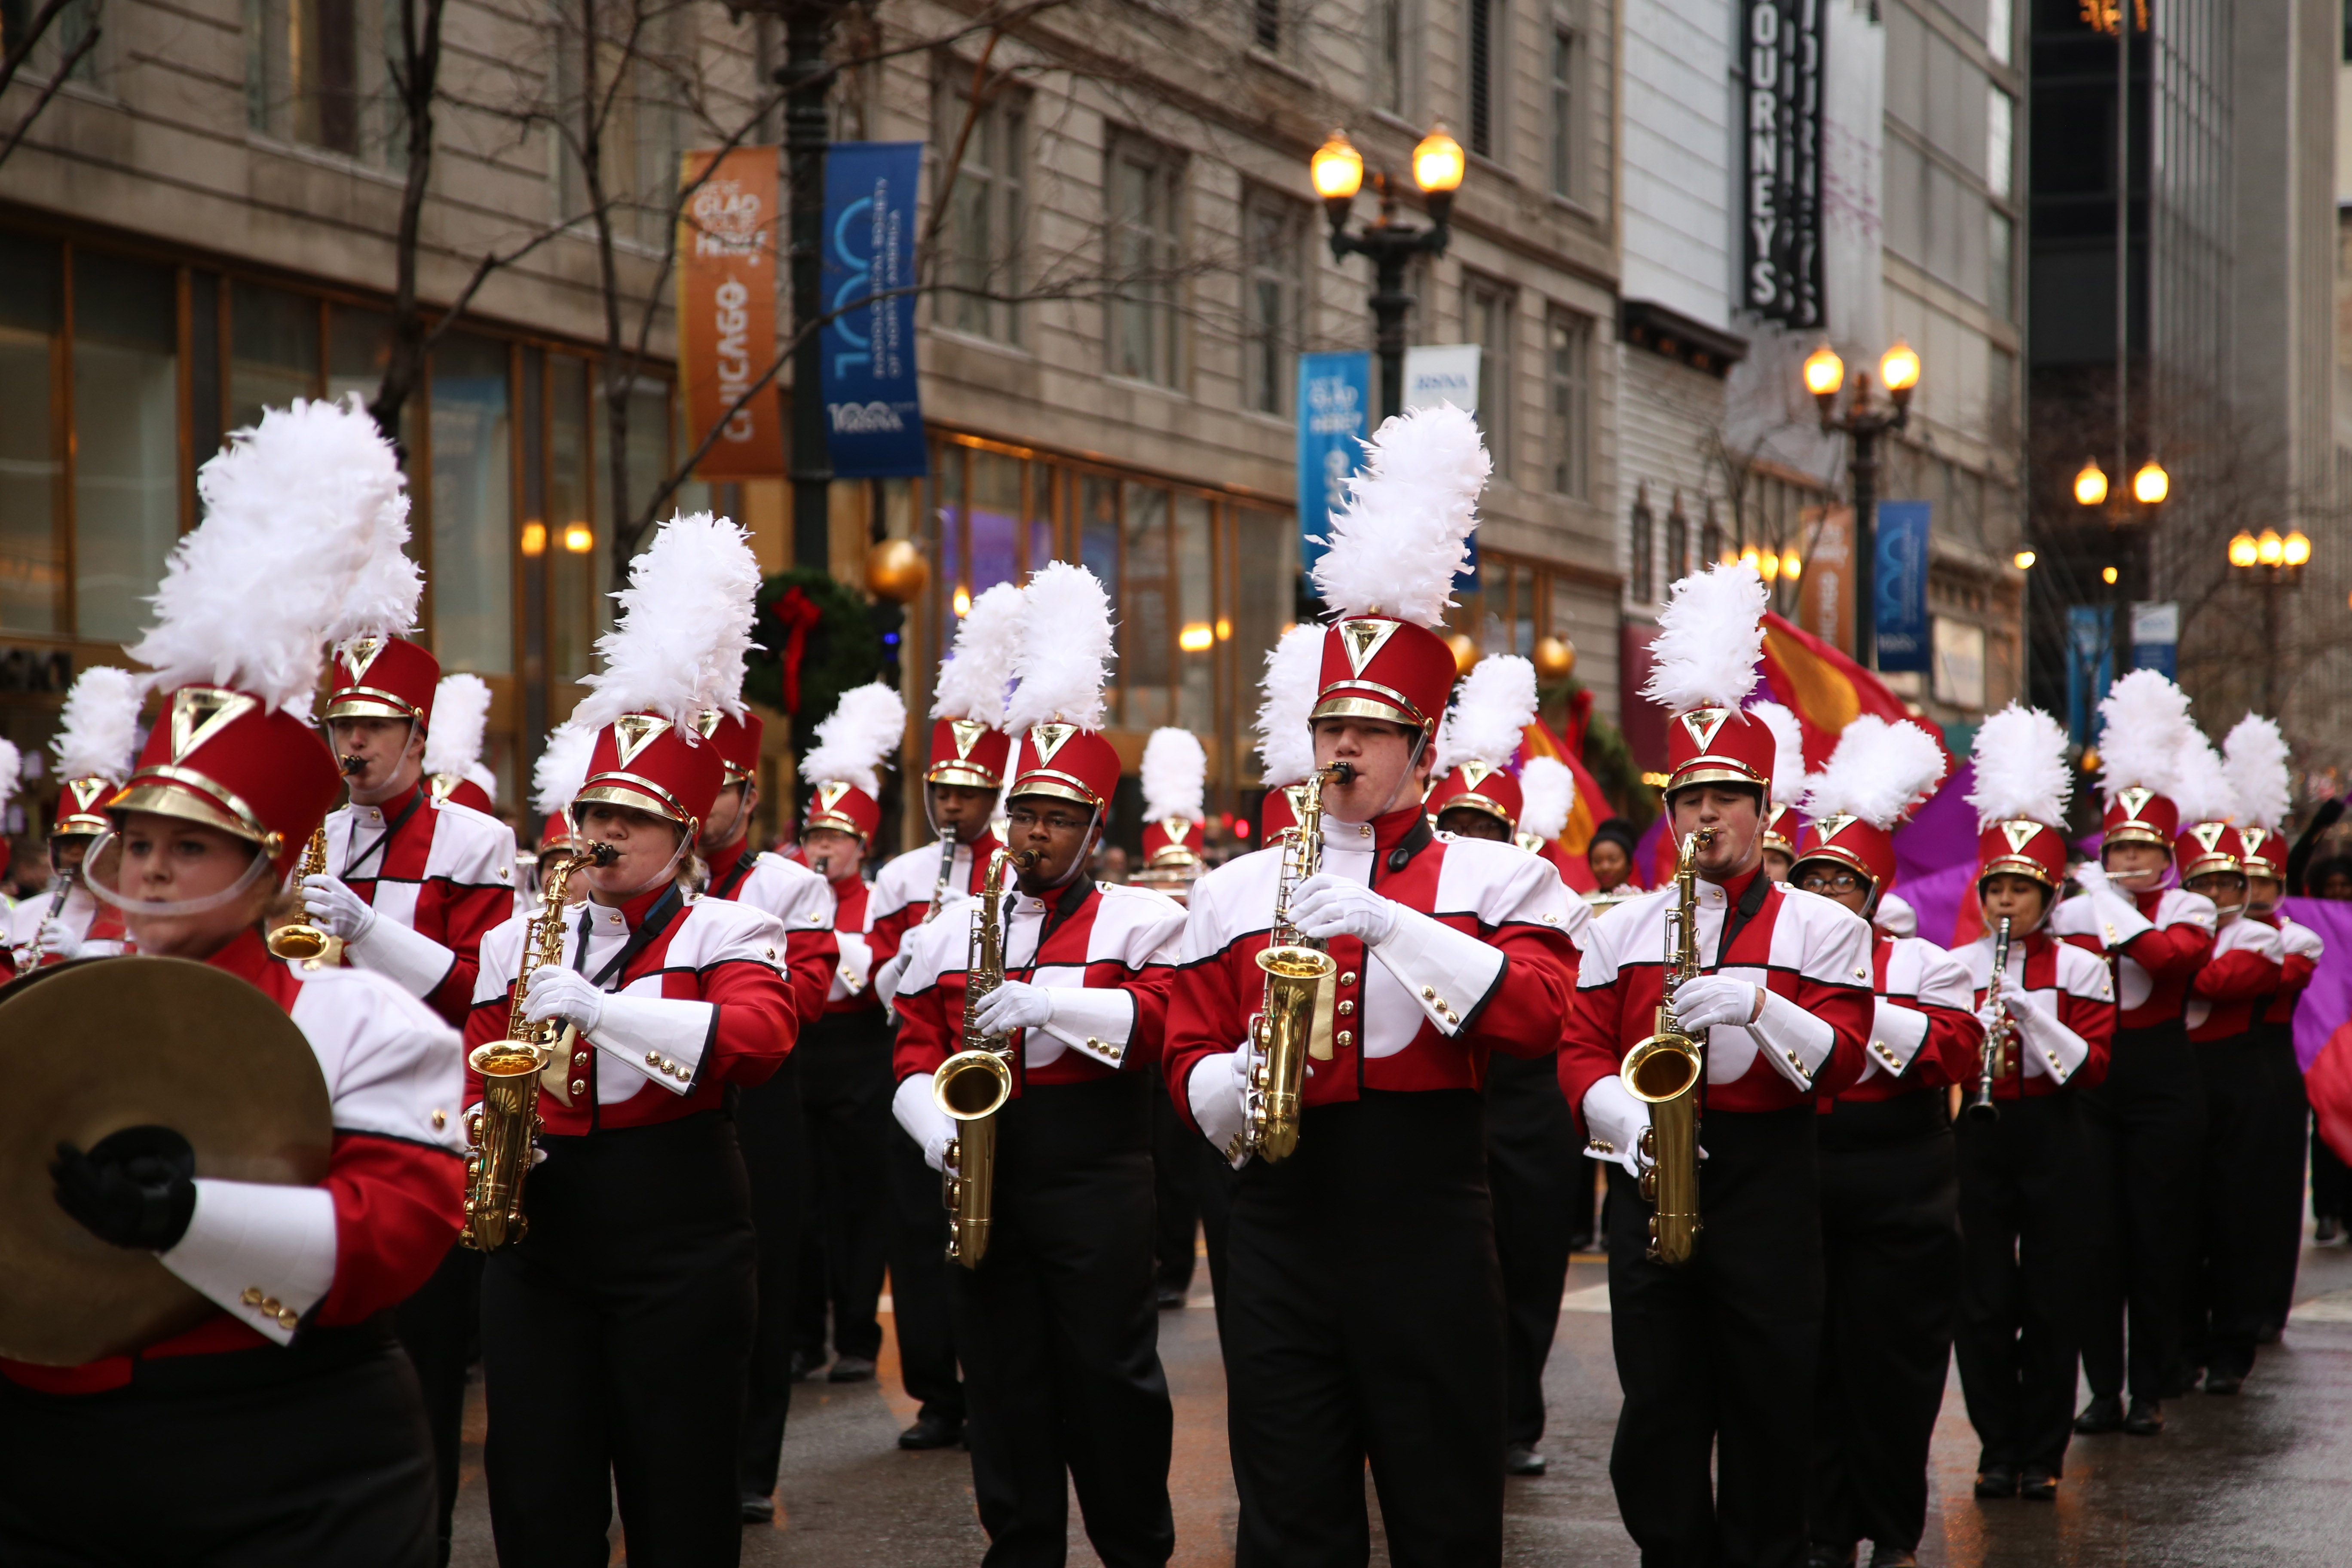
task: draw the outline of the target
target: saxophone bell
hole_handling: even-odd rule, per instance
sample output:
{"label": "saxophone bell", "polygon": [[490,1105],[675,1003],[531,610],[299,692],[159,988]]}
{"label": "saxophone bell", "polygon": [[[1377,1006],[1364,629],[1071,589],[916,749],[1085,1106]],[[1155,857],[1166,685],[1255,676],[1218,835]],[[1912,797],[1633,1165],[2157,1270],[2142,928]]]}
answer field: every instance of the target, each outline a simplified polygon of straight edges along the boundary
{"label": "saxophone bell", "polygon": [[[287,961],[331,966],[341,962],[341,941],[331,932],[309,922],[307,919],[297,919],[270,931],[265,942],[272,956]],[[323,821],[311,836],[296,872],[295,882],[326,872],[326,845]]]}

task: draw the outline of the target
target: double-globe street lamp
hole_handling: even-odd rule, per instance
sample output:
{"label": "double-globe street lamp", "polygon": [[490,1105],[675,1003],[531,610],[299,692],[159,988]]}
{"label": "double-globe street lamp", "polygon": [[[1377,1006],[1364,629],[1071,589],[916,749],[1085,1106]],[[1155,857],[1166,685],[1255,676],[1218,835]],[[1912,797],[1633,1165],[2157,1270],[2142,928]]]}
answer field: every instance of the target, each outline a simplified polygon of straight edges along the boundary
{"label": "double-globe street lamp", "polygon": [[1310,177],[1328,213],[1330,250],[1337,260],[1357,253],[1372,259],[1377,286],[1369,301],[1376,318],[1376,346],[1381,363],[1381,418],[1401,412],[1406,316],[1415,299],[1404,289],[1405,267],[1414,256],[1443,254],[1450,239],[1450,212],[1467,162],[1461,145],[1439,125],[1414,148],[1412,164],[1414,183],[1423,195],[1431,222],[1426,229],[1396,222],[1398,185],[1386,170],[1375,170],[1370,177],[1381,204],[1377,220],[1358,234],[1347,231],[1352,203],[1365,181],[1365,160],[1338,128],[1310,159]]}
{"label": "double-globe street lamp", "polygon": [[2102,580],[2113,588],[2110,634],[2114,663],[2113,679],[2118,679],[2132,668],[2131,593],[2141,578],[2139,555],[2144,549],[2145,526],[2170,496],[2169,475],[2152,455],[2131,476],[2128,498],[2113,493],[2109,476],[2095,458],[2088,458],[2073,481],[2074,500],[2086,510],[2105,508],[2105,518],[2117,549],[2117,563],[2103,569]]}
{"label": "double-globe street lamp", "polygon": [[1857,370],[1853,379],[1853,392],[1843,416],[1837,411],[1838,397],[1845,384],[1844,362],[1826,342],[1815,350],[1802,363],[1803,383],[1819,405],[1821,427],[1824,434],[1844,433],[1851,440],[1849,467],[1853,514],[1853,656],[1864,668],[1874,668],[1874,516],[1881,437],[1906,427],[1910,398],[1922,372],[1918,355],[1899,337],[1881,356],[1878,374],[1892,402],[1883,407],[1871,403],[1869,372]]}
{"label": "double-globe street lamp", "polygon": [[2263,596],[2263,711],[2275,715],[2278,710],[2275,683],[2279,644],[2279,595],[2301,586],[2302,569],[2312,557],[2312,541],[2298,529],[2283,535],[2267,527],[2258,536],[2243,529],[2228,542],[2227,558],[2231,568],[2261,590]]}

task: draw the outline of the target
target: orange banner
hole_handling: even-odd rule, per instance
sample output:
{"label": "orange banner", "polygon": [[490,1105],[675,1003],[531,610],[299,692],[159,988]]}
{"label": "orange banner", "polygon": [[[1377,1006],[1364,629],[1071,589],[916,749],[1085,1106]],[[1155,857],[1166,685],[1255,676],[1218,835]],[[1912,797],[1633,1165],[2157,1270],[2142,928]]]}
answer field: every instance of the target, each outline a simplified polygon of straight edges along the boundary
{"label": "orange banner", "polygon": [[1824,508],[1804,508],[1800,514],[1804,542],[1803,574],[1799,595],[1797,621],[1801,627],[1839,649],[1853,647],[1853,515],[1851,506],[1842,504]]}
{"label": "orange banner", "polygon": [[680,211],[677,252],[679,383],[685,395],[687,450],[691,451],[717,426],[719,437],[695,470],[705,480],[780,477],[787,471],[782,404],[772,381],[737,409],[734,405],[767,371],[777,356],[776,322],[778,155],[774,146],[758,146],[724,153],[692,152],[682,154],[682,189],[702,181]]}

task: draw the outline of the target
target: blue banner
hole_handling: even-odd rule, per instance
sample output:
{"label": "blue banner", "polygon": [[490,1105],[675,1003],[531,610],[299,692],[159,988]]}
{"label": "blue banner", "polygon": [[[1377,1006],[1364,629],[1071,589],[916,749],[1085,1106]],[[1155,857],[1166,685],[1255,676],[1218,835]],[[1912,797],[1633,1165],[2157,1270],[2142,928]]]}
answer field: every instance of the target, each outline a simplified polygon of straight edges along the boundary
{"label": "blue banner", "polygon": [[1363,440],[1370,433],[1370,392],[1369,353],[1354,352],[1300,354],[1298,361],[1297,405],[1297,479],[1300,570],[1309,571],[1323,553],[1329,515],[1345,502],[1347,479],[1356,472],[1361,459]]}
{"label": "blue banner", "polygon": [[916,366],[914,248],[918,231],[916,210],[922,147],[921,142],[844,142],[827,151],[822,250],[821,393],[827,416],[827,447],[835,478],[922,477],[929,470]]}
{"label": "blue banner", "polygon": [[1933,651],[1927,596],[1930,555],[1931,502],[1906,500],[1876,502],[1874,571],[1874,622],[1877,665],[1880,671],[1929,671]]}
{"label": "blue banner", "polygon": [[2070,741],[2087,744],[2095,739],[2098,726],[2097,705],[2111,682],[2113,668],[2113,610],[2109,605],[2073,605],[2067,610],[2066,664],[2067,722]]}

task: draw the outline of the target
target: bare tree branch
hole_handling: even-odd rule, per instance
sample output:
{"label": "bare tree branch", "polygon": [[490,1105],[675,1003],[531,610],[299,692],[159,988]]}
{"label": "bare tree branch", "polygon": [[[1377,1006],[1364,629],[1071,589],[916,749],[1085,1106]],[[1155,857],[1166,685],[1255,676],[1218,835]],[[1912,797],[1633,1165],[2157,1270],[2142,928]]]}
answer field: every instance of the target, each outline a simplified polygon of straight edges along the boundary
{"label": "bare tree branch", "polygon": [[[94,49],[102,33],[93,10],[92,25],[67,52],[57,68],[0,145],[0,163],[5,163],[36,121],[76,68]],[[26,27],[23,39],[0,60],[0,91],[4,93],[43,36],[71,0],[48,0]]]}

